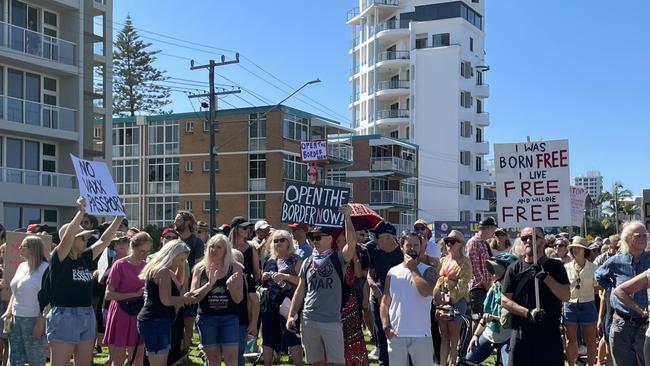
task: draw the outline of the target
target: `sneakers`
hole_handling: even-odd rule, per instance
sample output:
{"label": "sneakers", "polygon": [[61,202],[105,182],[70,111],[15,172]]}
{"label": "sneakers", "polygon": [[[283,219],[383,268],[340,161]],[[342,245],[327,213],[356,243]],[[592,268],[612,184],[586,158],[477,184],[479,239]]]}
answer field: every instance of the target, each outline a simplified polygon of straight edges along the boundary
{"label": "sneakers", "polygon": [[584,345],[580,345],[578,349],[578,353],[580,356],[587,355],[587,347]]}
{"label": "sneakers", "polygon": [[377,347],[376,347],[368,354],[368,358],[371,360],[378,360],[379,356],[379,351]]}

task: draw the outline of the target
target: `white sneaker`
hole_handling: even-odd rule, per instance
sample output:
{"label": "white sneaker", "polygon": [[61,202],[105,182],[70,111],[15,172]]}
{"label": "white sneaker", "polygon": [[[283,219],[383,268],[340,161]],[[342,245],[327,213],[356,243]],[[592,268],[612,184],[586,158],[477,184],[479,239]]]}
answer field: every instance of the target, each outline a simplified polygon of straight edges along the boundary
{"label": "white sneaker", "polygon": [[584,345],[580,345],[578,351],[578,353],[580,356],[587,355],[587,347]]}
{"label": "white sneaker", "polygon": [[368,358],[371,360],[378,360],[379,356],[379,351],[377,347],[376,347],[368,354]]}

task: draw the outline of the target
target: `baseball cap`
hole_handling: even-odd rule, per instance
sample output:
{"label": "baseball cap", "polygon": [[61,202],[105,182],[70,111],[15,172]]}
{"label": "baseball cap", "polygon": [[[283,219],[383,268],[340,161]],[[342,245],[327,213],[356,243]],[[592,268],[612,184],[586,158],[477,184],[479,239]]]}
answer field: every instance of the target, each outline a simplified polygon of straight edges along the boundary
{"label": "baseball cap", "polygon": [[332,236],[334,236],[335,233],[337,229],[336,228],[326,227],[317,226],[307,233],[308,238],[313,236],[317,234],[324,234]]}
{"label": "baseball cap", "polygon": [[260,230],[265,230],[271,227],[271,225],[269,225],[267,221],[263,220],[260,220],[256,222],[254,228],[255,231]]}
{"label": "baseball cap", "polygon": [[372,231],[375,236],[378,236],[382,234],[386,234],[397,235],[397,231],[395,227],[391,224],[388,222],[384,221],[379,223],[377,227],[373,230]]}
{"label": "baseball cap", "polygon": [[170,227],[167,227],[163,229],[161,236],[164,237],[168,234],[171,233],[175,235],[179,238],[180,238],[180,234],[174,229]]}
{"label": "baseball cap", "polygon": [[479,227],[488,227],[490,226],[497,227],[497,225],[495,220],[493,217],[489,217],[485,219],[480,221],[479,223]]}
{"label": "baseball cap", "polygon": [[[79,224],[79,232],[74,236],[76,237],[74,238],[83,236],[94,233],[94,230],[84,230]],[[60,228],[58,233],[60,238],[64,238],[63,237],[66,231],[70,224],[71,223],[66,223]]]}
{"label": "baseball cap", "polygon": [[306,233],[310,232],[309,231],[309,226],[305,224],[297,223],[292,223],[294,224],[289,224],[288,227],[289,228],[293,230],[301,229],[302,230]]}
{"label": "baseball cap", "polygon": [[253,223],[248,221],[248,219],[247,219],[242,216],[235,216],[231,221],[230,227],[233,228],[238,226],[245,227],[251,226],[254,224]]}

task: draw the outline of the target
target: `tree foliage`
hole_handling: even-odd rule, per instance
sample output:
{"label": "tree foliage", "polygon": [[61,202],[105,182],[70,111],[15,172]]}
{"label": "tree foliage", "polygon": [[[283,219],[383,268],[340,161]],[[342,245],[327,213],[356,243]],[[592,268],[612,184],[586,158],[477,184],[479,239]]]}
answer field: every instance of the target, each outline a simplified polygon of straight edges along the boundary
{"label": "tree foliage", "polygon": [[159,83],[166,80],[165,72],[157,69],[153,65],[160,50],[150,50],[151,44],[142,40],[133,26],[131,18],[127,16],[124,26],[118,34],[114,43],[113,62],[113,109],[114,115],[127,116],[133,116],[138,112],[149,114],[156,114],[169,113],[163,110],[170,102],[170,89]]}

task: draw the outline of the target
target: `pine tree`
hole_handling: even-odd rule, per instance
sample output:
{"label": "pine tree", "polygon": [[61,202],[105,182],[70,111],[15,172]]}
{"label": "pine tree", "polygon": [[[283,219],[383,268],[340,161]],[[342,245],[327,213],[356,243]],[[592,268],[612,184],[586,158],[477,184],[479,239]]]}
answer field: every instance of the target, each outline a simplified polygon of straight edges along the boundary
{"label": "pine tree", "polygon": [[131,17],[127,16],[124,26],[117,36],[114,46],[113,57],[113,115],[128,116],[134,116],[136,112],[142,112],[148,114],[155,114],[168,113],[162,109],[170,103],[170,89],[159,83],[166,80],[165,71],[158,70],[153,65],[160,50],[148,50],[152,43],[147,43],[141,40],[137,32],[133,27]]}

